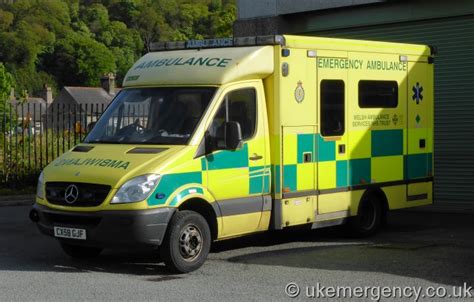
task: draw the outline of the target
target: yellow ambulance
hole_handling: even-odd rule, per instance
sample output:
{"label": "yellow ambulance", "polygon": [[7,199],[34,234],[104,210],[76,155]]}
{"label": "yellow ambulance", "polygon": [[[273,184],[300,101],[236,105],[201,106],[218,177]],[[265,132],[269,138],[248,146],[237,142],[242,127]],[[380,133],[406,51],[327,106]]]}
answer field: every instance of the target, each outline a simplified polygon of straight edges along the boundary
{"label": "yellow ambulance", "polygon": [[39,178],[36,202],[30,215],[43,233],[57,238],[65,252],[72,257],[93,257],[107,247],[148,245],[158,246],[164,263],[175,272],[188,272],[199,268],[207,257],[213,241],[305,224],[317,228],[347,223],[354,234],[361,236],[373,234],[383,222],[388,210],[432,204],[433,192],[433,47],[420,45],[284,35],[196,41],[156,43],[153,51],[140,58],[127,73],[121,90],[83,142],[61,156],[44,169]]}

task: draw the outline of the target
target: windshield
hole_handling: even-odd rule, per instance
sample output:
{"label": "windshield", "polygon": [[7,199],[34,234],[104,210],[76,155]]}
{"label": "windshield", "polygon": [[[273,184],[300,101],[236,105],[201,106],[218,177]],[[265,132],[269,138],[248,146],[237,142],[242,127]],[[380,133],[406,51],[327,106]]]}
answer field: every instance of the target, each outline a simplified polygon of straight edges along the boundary
{"label": "windshield", "polygon": [[148,144],[172,144],[181,145],[186,144],[193,133],[215,92],[216,88],[210,87],[188,88],[180,87],[172,88],[138,88],[122,90],[102,116],[86,138],[85,143],[125,143]]}

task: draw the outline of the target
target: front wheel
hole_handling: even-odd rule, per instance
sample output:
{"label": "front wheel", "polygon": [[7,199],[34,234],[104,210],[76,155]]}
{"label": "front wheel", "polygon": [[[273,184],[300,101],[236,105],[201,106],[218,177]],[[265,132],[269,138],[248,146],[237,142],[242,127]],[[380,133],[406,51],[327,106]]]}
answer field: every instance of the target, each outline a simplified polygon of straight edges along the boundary
{"label": "front wheel", "polygon": [[186,210],[177,212],[170,221],[162,246],[160,248],[161,256],[169,270],[178,273],[185,273],[193,271],[202,266],[208,256],[211,244],[211,233],[207,222],[201,215],[193,211]]}
{"label": "front wheel", "polygon": [[69,256],[73,258],[83,259],[92,258],[97,256],[101,253],[103,249],[102,248],[94,247],[83,246],[70,244],[69,243],[61,242],[60,244],[64,252]]}
{"label": "front wheel", "polygon": [[370,236],[376,233],[380,227],[382,222],[382,209],[381,204],[379,200],[375,194],[371,194],[363,197],[360,203],[357,216],[350,218],[348,226],[351,234],[356,237],[365,237]]}

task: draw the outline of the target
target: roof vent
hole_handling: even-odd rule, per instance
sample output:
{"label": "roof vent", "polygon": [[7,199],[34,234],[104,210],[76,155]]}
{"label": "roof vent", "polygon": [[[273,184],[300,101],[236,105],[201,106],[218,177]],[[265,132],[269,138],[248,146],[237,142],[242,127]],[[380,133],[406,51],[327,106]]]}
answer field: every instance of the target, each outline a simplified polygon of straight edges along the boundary
{"label": "roof vent", "polygon": [[132,154],[158,154],[168,149],[166,148],[142,148],[138,147],[128,151],[127,153]]}
{"label": "roof vent", "polygon": [[95,147],[91,146],[86,146],[80,145],[73,148],[72,152],[81,152],[86,153],[93,149]]}

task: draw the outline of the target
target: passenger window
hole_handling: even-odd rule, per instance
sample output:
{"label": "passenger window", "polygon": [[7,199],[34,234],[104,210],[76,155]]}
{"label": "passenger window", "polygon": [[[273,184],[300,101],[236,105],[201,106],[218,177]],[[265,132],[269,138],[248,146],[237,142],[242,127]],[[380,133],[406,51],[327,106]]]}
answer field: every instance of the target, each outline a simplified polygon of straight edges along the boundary
{"label": "passenger window", "polygon": [[340,136],[344,134],[345,130],[344,108],[345,90],[345,85],[343,80],[322,80],[320,86],[321,114],[321,132],[322,136]]}
{"label": "passenger window", "polygon": [[256,104],[256,91],[252,88],[248,89],[241,89],[230,92],[226,95],[215,116],[208,130],[209,133],[215,140],[214,144],[217,149],[221,149],[225,147],[225,121],[235,121],[239,123],[241,128],[243,141],[250,138],[254,135],[256,128],[256,119],[257,115]]}
{"label": "passenger window", "polygon": [[398,83],[395,81],[385,81],[365,80],[361,80],[358,85],[359,91],[359,108],[396,108],[398,104]]}

